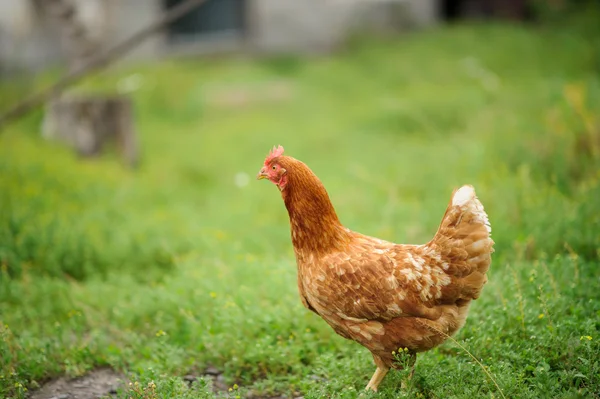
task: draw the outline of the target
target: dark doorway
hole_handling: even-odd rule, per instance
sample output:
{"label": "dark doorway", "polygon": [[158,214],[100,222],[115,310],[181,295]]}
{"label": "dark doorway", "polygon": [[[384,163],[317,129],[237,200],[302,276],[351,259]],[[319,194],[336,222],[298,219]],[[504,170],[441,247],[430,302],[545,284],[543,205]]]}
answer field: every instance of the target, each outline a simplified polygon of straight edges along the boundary
{"label": "dark doorway", "polygon": [[449,21],[467,18],[490,18],[527,19],[531,16],[527,0],[441,0],[441,11],[443,18]]}
{"label": "dark doorway", "polygon": [[[170,41],[191,41],[200,40],[205,37],[211,36],[234,35],[238,36],[243,33],[245,26],[245,13],[244,0],[208,0],[178,20],[168,25],[168,36]],[[163,0],[164,8],[171,8],[184,0]]]}

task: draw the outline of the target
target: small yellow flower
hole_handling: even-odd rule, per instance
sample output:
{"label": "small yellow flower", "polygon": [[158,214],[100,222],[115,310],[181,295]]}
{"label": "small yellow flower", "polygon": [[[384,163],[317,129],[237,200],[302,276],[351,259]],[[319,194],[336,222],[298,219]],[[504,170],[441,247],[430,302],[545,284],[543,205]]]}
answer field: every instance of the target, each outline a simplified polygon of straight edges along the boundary
{"label": "small yellow flower", "polygon": [[231,391],[234,389],[230,388],[228,390],[229,392],[233,392]]}
{"label": "small yellow flower", "polygon": [[543,319],[545,316],[545,314],[543,313],[539,314],[538,317],[539,319]]}
{"label": "small yellow flower", "polygon": [[581,335],[580,340],[584,340],[585,339],[589,341],[593,340],[592,339],[592,336],[586,335],[588,336],[582,336]]}
{"label": "small yellow flower", "polygon": [[166,335],[166,334],[162,329],[156,332],[156,337],[158,337]]}
{"label": "small yellow flower", "polygon": [[213,298],[216,298],[217,296],[218,295],[214,292],[210,292],[210,296]]}
{"label": "small yellow flower", "polygon": [[236,390],[240,387],[236,384],[234,384],[233,387],[234,390]]}
{"label": "small yellow flower", "polygon": [[224,240],[227,236],[227,234],[225,232],[218,230],[215,233],[215,237],[219,240]]}

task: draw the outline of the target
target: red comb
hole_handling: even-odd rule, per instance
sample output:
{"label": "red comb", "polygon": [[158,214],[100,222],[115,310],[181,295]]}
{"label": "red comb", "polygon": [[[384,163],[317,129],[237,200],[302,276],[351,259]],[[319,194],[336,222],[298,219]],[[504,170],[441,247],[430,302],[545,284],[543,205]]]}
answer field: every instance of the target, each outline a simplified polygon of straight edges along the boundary
{"label": "red comb", "polygon": [[265,160],[265,165],[267,164],[273,159],[282,155],[283,155],[284,151],[284,148],[280,145],[278,146],[273,148],[268,155]]}

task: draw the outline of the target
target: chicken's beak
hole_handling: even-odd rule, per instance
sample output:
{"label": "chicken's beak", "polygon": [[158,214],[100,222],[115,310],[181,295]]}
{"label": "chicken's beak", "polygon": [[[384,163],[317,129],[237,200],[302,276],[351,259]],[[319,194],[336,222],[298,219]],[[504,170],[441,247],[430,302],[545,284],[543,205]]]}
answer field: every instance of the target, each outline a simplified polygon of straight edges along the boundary
{"label": "chicken's beak", "polygon": [[257,176],[257,180],[265,179],[268,178],[268,175],[265,168],[263,166],[259,172]]}

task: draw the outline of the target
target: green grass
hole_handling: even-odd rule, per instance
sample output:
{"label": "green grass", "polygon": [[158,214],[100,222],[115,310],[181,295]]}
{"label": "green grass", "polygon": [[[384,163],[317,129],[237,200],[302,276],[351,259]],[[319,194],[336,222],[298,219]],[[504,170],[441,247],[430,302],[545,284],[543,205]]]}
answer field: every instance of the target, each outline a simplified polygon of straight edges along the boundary
{"label": "green grass", "polygon": [[[67,149],[38,137],[39,114],[10,127],[0,138],[0,397],[21,398],[46,380],[60,375],[77,376],[104,365],[126,373],[135,384],[119,391],[120,397],[195,398],[213,397],[206,382],[188,389],[181,376],[201,373],[210,364],[224,372],[228,384],[240,386],[225,394],[235,398],[251,391],[262,396],[300,392],[306,397],[358,398],[375,368],[367,350],[334,334],[322,320],[302,307],[297,294],[295,266],[286,211],[274,186],[253,179],[272,145],[284,144],[287,153],[306,162],[324,182],[343,222],[354,230],[397,242],[424,243],[435,231],[453,188],[465,183],[473,183],[490,216],[496,248],[488,284],[456,339],[486,366],[507,398],[600,398],[600,271],[600,82],[592,43],[573,36],[569,31],[490,25],[448,27],[387,41],[357,42],[336,56],[304,60],[289,58],[266,60],[179,60],[110,71],[85,83],[80,90],[114,90],[120,80],[136,72],[144,84],[133,94],[143,157],[139,170],[125,170],[113,153],[94,160],[80,160]],[[400,390],[401,372],[390,373],[376,397],[461,398],[502,397],[480,367],[456,344],[449,342],[419,357],[415,376],[407,391]],[[220,92],[242,89],[249,94],[249,102],[228,106],[211,100]],[[279,101],[264,100],[273,81],[289,82],[289,94]]]}

